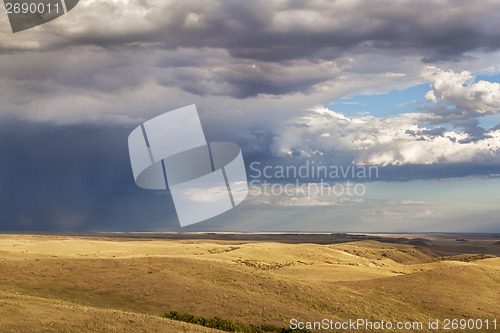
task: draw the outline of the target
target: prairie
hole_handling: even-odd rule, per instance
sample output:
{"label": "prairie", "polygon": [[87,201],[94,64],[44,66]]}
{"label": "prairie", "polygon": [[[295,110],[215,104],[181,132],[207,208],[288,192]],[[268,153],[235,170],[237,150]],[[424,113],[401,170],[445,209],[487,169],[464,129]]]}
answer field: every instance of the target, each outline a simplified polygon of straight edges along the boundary
{"label": "prairie", "polygon": [[363,318],[375,321],[419,321],[427,323],[429,319],[500,319],[500,265],[498,236],[468,236],[468,241],[457,241],[454,236],[422,235],[410,240],[407,235],[359,236],[340,235],[296,236],[188,234],[158,237],[130,235],[73,236],[59,235],[0,235],[0,331],[39,332],[62,331],[115,332],[214,332],[218,330],[162,318],[161,314],[174,311],[212,318],[217,317],[254,325],[269,325],[288,328],[292,317],[301,321],[319,321],[326,318],[336,321]]}

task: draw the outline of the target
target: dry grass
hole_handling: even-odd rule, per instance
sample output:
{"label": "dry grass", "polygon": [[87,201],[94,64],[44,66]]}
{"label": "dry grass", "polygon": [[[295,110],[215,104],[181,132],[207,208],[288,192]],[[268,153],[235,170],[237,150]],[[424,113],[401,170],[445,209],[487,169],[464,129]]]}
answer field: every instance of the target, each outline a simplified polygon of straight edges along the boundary
{"label": "dry grass", "polygon": [[140,331],[197,332],[195,327],[158,318],[160,314],[173,310],[208,317],[216,316],[250,324],[265,324],[287,327],[291,318],[306,320],[365,318],[376,320],[421,320],[427,322],[427,318],[500,318],[500,258],[462,255],[444,260],[442,255],[420,246],[383,243],[371,240],[328,245],[306,244],[286,244],[271,242],[196,240],[160,240],[17,235],[0,235],[0,332],[17,330],[62,331]]}
{"label": "dry grass", "polygon": [[54,299],[29,296],[10,293],[0,292],[0,311],[1,315],[0,326],[0,332],[197,332],[201,333],[220,332],[216,330],[145,314],[93,307],[79,305],[73,302],[67,302]]}

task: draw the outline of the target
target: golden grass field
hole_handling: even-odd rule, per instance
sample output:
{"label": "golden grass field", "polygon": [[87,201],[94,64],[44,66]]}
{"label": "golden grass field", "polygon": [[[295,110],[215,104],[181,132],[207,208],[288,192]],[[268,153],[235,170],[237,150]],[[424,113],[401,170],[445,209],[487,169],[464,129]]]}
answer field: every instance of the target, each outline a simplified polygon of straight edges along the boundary
{"label": "golden grass field", "polygon": [[321,241],[301,240],[282,242],[278,236],[264,240],[258,237],[230,237],[226,239],[203,239],[203,235],[188,239],[29,235],[7,235],[0,235],[0,332],[218,332],[212,329],[158,317],[163,313],[173,310],[208,317],[218,317],[251,324],[267,324],[288,328],[290,318],[311,321],[324,319],[341,320],[361,318],[389,321],[424,321],[448,318],[500,319],[500,244],[498,239],[484,237],[467,242],[458,242],[452,237],[418,235],[426,241],[392,242],[387,234],[381,239]]}

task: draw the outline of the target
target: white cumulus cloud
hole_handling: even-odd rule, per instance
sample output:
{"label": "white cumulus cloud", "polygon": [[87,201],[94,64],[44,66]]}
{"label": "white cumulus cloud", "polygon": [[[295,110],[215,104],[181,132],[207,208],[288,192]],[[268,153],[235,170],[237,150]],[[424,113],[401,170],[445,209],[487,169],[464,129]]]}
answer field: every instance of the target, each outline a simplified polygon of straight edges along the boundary
{"label": "white cumulus cloud", "polygon": [[394,117],[382,118],[376,118],[371,116],[348,118],[343,115],[327,109],[314,110],[290,123],[283,125],[274,139],[272,150],[277,156],[297,156],[307,158],[329,154],[333,155],[344,152],[350,154],[354,163],[359,164],[379,165],[434,164],[438,163],[485,162],[500,161],[500,130],[490,130],[483,139],[475,140],[467,140],[471,136],[464,132],[459,132],[442,130],[438,131],[433,130],[431,126],[427,127],[420,125],[420,121],[425,115],[419,113],[403,114]]}
{"label": "white cumulus cloud", "polygon": [[470,71],[463,71],[458,73],[442,70],[436,67],[429,67],[431,73],[429,76],[433,82],[431,85],[432,90],[426,94],[426,101],[435,104],[444,104],[452,107],[444,108],[440,110],[450,110],[457,109],[473,115],[494,114],[500,112],[500,84],[496,82],[490,82],[483,80],[474,83],[474,77]]}

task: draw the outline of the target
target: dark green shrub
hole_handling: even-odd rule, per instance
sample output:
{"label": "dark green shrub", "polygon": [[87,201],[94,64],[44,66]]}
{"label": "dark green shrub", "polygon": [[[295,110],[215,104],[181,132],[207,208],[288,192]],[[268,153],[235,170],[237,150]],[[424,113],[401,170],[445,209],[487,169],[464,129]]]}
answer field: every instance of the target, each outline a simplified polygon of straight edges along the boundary
{"label": "dark green shrub", "polygon": [[180,313],[176,311],[171,311],[162,315],[162,317],[174,320],[181,321],[207,327],[229,332],[256,333],[267,333],[271,332],[284,333],[289,333],[293,332],[302,333],[307,333],[310,331],[304,330],[295,330],[268,325],[262,325],[258,326],[235,322],[228,319],[223,319],[216,317],[212,318],[208,318],[200,316],[195,316],[188,313]]}

